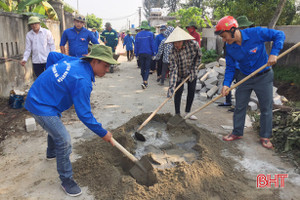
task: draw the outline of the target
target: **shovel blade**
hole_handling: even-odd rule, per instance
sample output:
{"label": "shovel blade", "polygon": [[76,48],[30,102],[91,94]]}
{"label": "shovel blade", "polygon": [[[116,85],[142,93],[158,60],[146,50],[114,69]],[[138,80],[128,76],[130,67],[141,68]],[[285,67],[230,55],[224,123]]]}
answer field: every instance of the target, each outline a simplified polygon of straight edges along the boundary
{"label": "shovel blade", "polygon": [[134,166],[129,170],[130,175],[134,178],[135,178],[138,183],[144,185],[149,186],[153,184],[153,177],[152,170],[154,169],[147,156],[143,156],[140,160],[136,162]]}

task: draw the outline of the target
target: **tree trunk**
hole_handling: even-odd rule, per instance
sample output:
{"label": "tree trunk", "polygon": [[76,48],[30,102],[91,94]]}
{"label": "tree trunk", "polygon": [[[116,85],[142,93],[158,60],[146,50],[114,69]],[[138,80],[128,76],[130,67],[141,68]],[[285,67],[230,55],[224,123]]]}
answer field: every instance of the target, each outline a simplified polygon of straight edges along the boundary
{"label": "tree trunk", "polygon": [[[269,24],[268,23],[268,28],[273,29],[274,29],[277,22],[281,14],[287,0],[280,0],[277,7],[275,12]],[[266,44],[266,49],[269,54],[271,51],[271,43],[269,42],[267,43]]]}
{"label": "tree trunk", "polygon": [[275,26],[281,14],[287,0],[280,0],[280,2],[279,2],[275,12],[269,24],[268,23],[268,28],[269,28],[273,29]]}

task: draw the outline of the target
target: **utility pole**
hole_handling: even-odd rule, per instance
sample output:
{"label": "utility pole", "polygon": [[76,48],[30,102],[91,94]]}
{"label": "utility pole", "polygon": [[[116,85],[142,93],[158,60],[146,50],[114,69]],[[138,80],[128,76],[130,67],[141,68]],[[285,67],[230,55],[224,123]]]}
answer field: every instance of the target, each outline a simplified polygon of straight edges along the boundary
{"label": "utility pole", "polygon": [[130,30],[131,26],[130,21],[129,19],[129,26],[128,30]]}
{"label": "utility pole", "polygon": [[79,0],[77,0],[77,10],[79,14]]}
{"label": "utility pole", "polygon": [[141,25],[141,7],[139,7],[139,28]]}

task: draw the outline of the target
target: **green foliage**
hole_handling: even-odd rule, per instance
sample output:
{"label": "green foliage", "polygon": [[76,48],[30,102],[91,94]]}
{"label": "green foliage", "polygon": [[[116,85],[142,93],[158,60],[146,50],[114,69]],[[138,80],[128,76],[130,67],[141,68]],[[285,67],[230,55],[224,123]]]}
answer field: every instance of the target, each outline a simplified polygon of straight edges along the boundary
{"label": "green foliage", "polygon": [[0,3],[0,8],[8,12],[13,12],[30,16],[38,14],[38,15],[42,16],[46,16],[50,19],[54,20],[58,20],[58,17],[56,12],[52,6],[46,1],[42,0],[22,0],[18,1],[8,0],[1,0]]}
{"label": "green foliage", "polygon": [[202,58],[201,56],[202,63],[208,63],[213,62],[217,60],[219,56],[215,50],[207,50],[203,47],[201,48],[202,54]]}
{"label": "green foliage", "polygon": [[75,11],[75,9],[73,7],[66,3],[64,3],[64,11],[71,13],[74,13]]}
{"label": "green foliage", "polygon": [[177,26],[184,27],[184,28],[192,21],[196,23],[198,27],[206,27],[206,25],[205,20],[201,17],[202,13],[202,11],[200,8],[194,7],[190,7],[187,9],[180,9],[179,11],[172,13],[170,13],[170,16],[175,16],[176,18],[176,20],[169,21],[167,25],[171,25],[175,27]]}
{"label": "green foliage", "polygon": [[274,72],[274,79],[280,81],[284,81],[293,83],[299,86],[300,86],[300,68],[297,66],[281,67],[283,66],[277,66],[273,68]]}
{"label": "green foliage", "polygon": [[[269,22],[270,22],[277,7],[279,0],[262,0],[258,1],[254,0],[212,0],[208,1],[208,5],[214,9],[213,14],[215,19],[219,19],[227,15],[230,15],[236,17],[243,15],[246,15],[250,21],[252,21],[258,26],[267,26]],[[287,0],[283,10],[277,23],[277,25],[287,25],[292,23],[293,19],[296,14],[295,0]]]}
{"label": "green foliage", "polygon": [[97,27],[95,28],[99,31],[101,31],[102,23],[102,19],[97,17],[93,14],[89,15],[87,17],[87,27],[90,28]]}

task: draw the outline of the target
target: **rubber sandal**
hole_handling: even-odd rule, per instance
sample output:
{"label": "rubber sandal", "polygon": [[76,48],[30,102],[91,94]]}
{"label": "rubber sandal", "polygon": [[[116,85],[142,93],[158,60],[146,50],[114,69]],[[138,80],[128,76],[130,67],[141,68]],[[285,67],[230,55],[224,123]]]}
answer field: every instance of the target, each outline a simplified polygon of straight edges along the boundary
{"label": "rubber sandal", "polygon": [[239,139],[242,139],[242,136],[237,136],[231,133],[231,134],[224,136],[223,139],[225,141],[231,141]]}
{"label": "rubber sandal", "polygon": [[270,139],[266,138],[261,138],[260,141],[263,147],[268,149],[272,149],[273,148],[273,144],[271,143]]}

